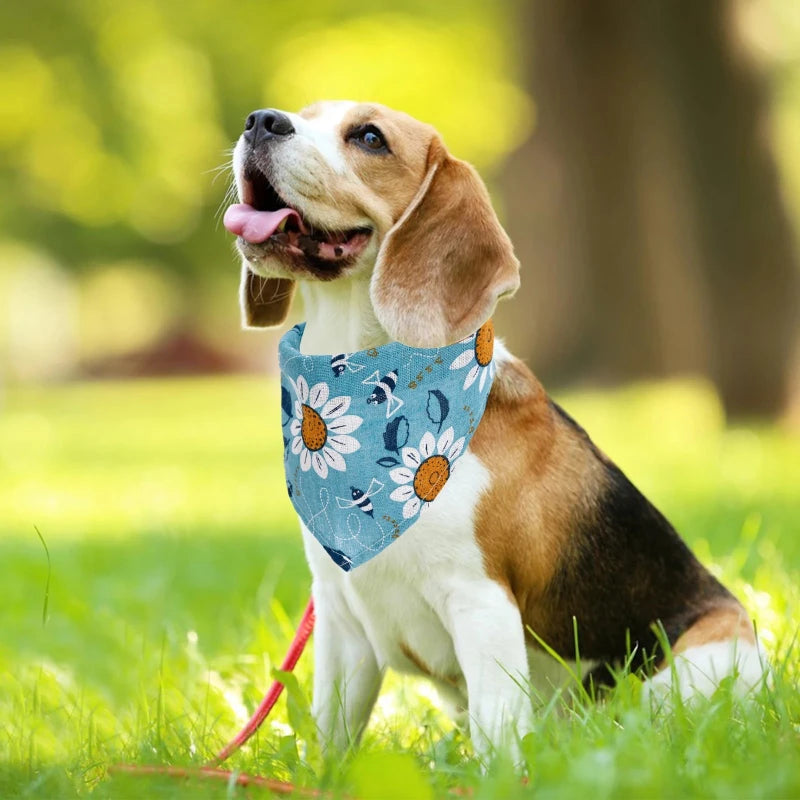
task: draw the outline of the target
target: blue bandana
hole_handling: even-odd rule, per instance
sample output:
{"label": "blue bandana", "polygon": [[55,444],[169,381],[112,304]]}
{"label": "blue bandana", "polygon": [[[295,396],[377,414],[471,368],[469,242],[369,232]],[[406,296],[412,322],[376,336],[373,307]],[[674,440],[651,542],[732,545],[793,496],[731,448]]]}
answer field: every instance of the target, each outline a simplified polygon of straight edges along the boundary
{"label": "blue bandana", "polygon": [[493,359],[494,332],[491,319],[472,335],[450,346],[430,349],[414,348],[396,342],[364,351],[326,356],[301,354],[300,349],[305,323],[295,326],[281,338],[280,347],[282,421],[288,494],[299,516],[338,566],[347,571],[377,555],[412,525],[440,493],[466,449],[483,414],[495,371]]}

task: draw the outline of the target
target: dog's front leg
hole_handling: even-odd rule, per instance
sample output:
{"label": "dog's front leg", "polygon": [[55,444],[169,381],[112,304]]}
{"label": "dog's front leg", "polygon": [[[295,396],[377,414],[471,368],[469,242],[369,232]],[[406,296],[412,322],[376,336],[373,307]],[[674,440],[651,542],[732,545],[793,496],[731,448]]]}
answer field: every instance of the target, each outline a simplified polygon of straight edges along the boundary
{"label": "dog's front leg", "polygon": [[529,673],[522,623],[518,608],[510,599],[505,589],[495,582],[485,578],[449,587],[446,603],[447,624],[453,639],[457,658],[467,684],[471,739],[478,754],[485,757],[501,751],[511,755],[517,763],[520,759],[519,740],[530,728],[531,705],[528,697]]}
{"label": "dog's front leg", "polygon": [[323,749],[342,752],[351,744],[357,742],[367,723],[381,685],[383,672],[360,623],[353,616],[337,588],[315,584],[313,593],[315,601],[316,617],[314,640],[314,693],[312,710],[321,738]]}

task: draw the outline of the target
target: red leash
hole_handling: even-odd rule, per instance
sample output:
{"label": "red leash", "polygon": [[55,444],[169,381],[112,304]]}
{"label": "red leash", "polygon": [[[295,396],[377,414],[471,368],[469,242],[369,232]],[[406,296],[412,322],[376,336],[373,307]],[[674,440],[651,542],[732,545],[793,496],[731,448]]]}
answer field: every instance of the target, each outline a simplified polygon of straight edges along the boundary
{"label": "red leash", "polygon": [[[226,760],[246,743],[263,723],[272,710],[285,686],[279,681],[274,681],[261,703],[245,726],[220,752],[214,760],[201,767],[183,767],[129,764],[111,765],[108,770],[109,774],[162,775],[185,779],[194,778],[209,779],[245,787],[252,786],[263,788],[277,795],[293,795],[306,798],[328,798],[332,795],[327,791],[310,788],[297,787],[290,783],[271,778],[251,775],[230,770],[220,769],[218,765]],[[281,666],[281,671],[292,672],[302,654],[313,630],[315,618],[313,598],[310,598],[288,652]],[[459,797],[472,797],[474,791],[470,788],[454,787],[448,790],[448,794]]]}
{"label": "red leash", "polygon": [[[269,689],[261,703],[250,719],[240,731],[219,753],[209,766],[221,764],[235,752],[257,731],[271,711],[285,687],[281,682],[276,680]],[[292,672],[303,652],[313,630],[315,618],[313,598],[310,598],[292,643],[280,669],[285,672]]]}
{"label": "red leash", "polygon": [[274,779],[205,766],[201,767],[184,767],[125,764],[121,764],[110,767],[109,772],[117,774],[158,775],[187,779],[194,778],[209,779],[245,787],[252,786],[266,789],[277,795],[291,795],[308,798],[323,798],[329,795],[321,790],[310,788],[297,787],[290,783]]}
{"label": "red leash", "polygon": [[[271,686],[264,698],[250,719],[240,731],[220,752],[211,762],[201,768],[187,768],[160,766],[120,764],[109,767],[109,773],[160,774],[183,778],[196,777],[230,780],[241,786],[254,785],[264,787],[277,794],[288,794],[295,792],[308,797],[320,797],[325,795],[315,790],[297,789],[291,784],[272,779],[219,769],[218,765],[226,760],[246,743],[263,723],[274,707],[284,688],[283,684],[276,680]],[[281,671],[292,672],[303,652],[313,630],[315,618],[313,598],[310,598],[286,657],[281,665]]]}

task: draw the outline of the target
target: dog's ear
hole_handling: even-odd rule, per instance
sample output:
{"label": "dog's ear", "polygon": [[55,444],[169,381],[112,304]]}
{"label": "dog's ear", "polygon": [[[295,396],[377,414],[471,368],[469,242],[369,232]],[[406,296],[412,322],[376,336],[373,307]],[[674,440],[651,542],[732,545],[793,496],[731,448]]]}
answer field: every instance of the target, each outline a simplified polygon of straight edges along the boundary
{"label": "dog's ear", "polygon": [[277,326],[284,322],[288,314],[295,288],[295,282],[289,279],[277,278],[262,278],[243,265],[240,289],[240,300],[243,326],[250,328],[260,328]]}
{"label": "dog's ear", "polygon": [[371,299],[378,319],[393,339],[417,347],[435,347],[453,343],[473,332],[490,317],[499,298],[513,293],[519,285],[519,264],[510,241],[498,220],[483,182],[471,165],[450,156],[440,139],[434,138],[429,148],[426,177],[407,209],[387,234],[378,255],[370,287]]}

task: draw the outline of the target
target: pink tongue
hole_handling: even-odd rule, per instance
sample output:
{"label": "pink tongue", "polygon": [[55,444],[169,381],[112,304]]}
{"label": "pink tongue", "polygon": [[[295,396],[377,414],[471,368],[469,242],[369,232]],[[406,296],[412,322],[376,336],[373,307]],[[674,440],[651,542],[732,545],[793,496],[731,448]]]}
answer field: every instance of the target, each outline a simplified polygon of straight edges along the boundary
{"label": "pink tongue", "polygon": [[274,233],[282,221],[291,215],[295,216],[301,229],[304,227],[298,214],[294,210],[286,208],[275,211],[259,211],[247,204],[233,204],[224,213],[223,224],[229,232],[240,236],[250,243],[255,244],[262,243]]}

